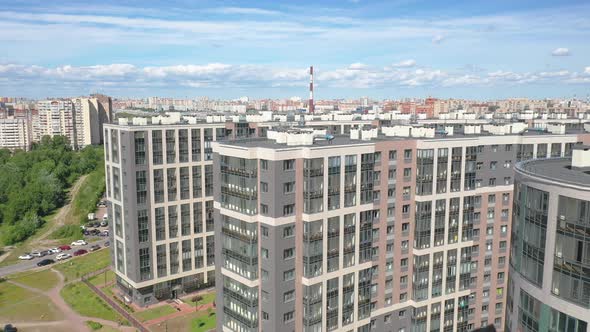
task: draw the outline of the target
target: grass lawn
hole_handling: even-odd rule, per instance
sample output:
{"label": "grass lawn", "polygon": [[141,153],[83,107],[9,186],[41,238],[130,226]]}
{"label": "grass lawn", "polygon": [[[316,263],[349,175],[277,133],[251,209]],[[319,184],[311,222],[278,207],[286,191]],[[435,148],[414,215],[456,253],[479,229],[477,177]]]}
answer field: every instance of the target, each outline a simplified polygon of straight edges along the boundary
{"label": "grass lawn", "polygon": [[68,281],[75,280],[91,272],[99,270],[110,265],[110,253],[108,248],[70,259],[61,264],[56,265],[54,268],[63,274],[66,282]]}
{"label": "grass lawn", "polygon": [[[105,282],[105,272],[90,278],[89,282],[95,286],[100,287],[104,286]],[[116,277],[115,273],[111,270],[107,270],[106,273],[106,283],[109,283],[115,281]]]}
{"label": "grass lawn", "polygon": [[[207,293],[202,293],[199,295],[203,297],[202,301],[197,301],[196,306],[198,306],[214,302],[215,301],[216,293],[214,292],[211,292]],[[183,302],[192,306],[195,306],[195,304],[196,303],[191,301],[192,298],[198,295],[193,295],[195,296],[190,296],[182,299]]]}
{"label": "grass lawn", "polygon": [[0,321],[9,322],[53,321],[63,319],[63,314],[57,309],[54,306],[50,299],[45,296],[35,293],[14,285],[7,282],[0,282]]}
{"label": "grass lawn", "polygon": [[196,318],[193,318],[190,324],[190,332],[205,332],[216,328],[216,315],[214,310],[210,312],[207,311],[203,311],[201,316],[197,316]]}
{"label": "grass lawn", "polygon": [[77,312],[82,315],[90,317],[95,317],[113,321],[116,322],[124,319],[117,313],[106,303],[101,299],[87,286],[81,282],[76,282],[65,286],[60,293],[63,299]]}
{"label": "grass lawn", "polygon": [[9,279],[34,288],[45,291],[49,290],[55,287],[59,280],[57,274],[49,269],[44,270],[35,272],[29,271],[8,276]]}
{"label": "grass lawn", "polygon": [[142,322],[148,321],[154,319],[171,314],[172,313],[176,312],[176,308],[175,310],[172,306],[165,304],[167,305],[162,305],[149,309],[138,312],[134,314],[136,318]]}
{"label": "grass lawn", "polygon": [[204,332],[215,329],[216,325],[216,319],[215,310],[212,310],[211,316],[208,311],[204,310],[171,319],[163,323],[152,325],[150,325],[150,330],[153,332],[180,331],[200,332]]}

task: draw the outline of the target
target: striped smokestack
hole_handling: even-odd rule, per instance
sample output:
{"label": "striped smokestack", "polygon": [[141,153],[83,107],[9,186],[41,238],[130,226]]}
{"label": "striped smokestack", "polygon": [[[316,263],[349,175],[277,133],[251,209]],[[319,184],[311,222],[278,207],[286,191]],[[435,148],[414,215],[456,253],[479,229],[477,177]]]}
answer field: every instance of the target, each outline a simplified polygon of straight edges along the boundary
{"label": "striped smokestack", "polygon": [[309,114],[314,114],[314,106],[313,87],[313,66],[310,66],[309,73],[310,71],[310,79],[309,90],[310,94],[309,101]]}

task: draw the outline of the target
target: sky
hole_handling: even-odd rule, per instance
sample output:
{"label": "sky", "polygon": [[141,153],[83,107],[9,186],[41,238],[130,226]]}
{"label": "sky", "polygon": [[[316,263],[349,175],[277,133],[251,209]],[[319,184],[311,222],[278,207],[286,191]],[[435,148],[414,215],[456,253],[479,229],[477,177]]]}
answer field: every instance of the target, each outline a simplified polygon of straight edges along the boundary
{"label": "sky", "polygon": [[491,99],[513,97],[550,98],[586,98],[590,93],[590,3],[586,1],[507,0],[481,1],[474,0],[440,1],[395,0],[203,1],[197,0],[143,1],[62,1],[0,0],[0,96],[18,96],[36,98],[83,95],[98,92],[117,97],[167,96],[181,98],[204,96],[226,99],[248,96],[252,98],[287,98],[293,96],[308,98],[308,66],[314,65],[316,99],[372,97],[379,98],[425,97]]}

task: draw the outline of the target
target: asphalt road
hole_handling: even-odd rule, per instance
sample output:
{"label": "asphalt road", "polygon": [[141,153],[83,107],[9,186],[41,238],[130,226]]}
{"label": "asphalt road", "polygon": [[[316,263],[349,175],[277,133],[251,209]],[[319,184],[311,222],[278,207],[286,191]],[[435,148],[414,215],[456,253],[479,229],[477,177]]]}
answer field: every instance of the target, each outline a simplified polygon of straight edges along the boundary
{"label": "asphalt road", "polygon": [[[52,254],[41,257],[36,257],[30,260],[21,260],[17,263],[9,266],[0,267],[0,277],[29,270],[36,268],[38,262],[44,259],[54,259],[59,254]],[[109,241],[109,237],[101,237],[99,241],[91,242],[84,246],[71,246],[72,250],[64,251],[62,252],[68,253],[73,256],[74,252],[80,249],[85,249],[89,251],[90,247],[97,244],[103,247],[105,242]],[[41,250],[46,250],[51,248],[38,248]]]}

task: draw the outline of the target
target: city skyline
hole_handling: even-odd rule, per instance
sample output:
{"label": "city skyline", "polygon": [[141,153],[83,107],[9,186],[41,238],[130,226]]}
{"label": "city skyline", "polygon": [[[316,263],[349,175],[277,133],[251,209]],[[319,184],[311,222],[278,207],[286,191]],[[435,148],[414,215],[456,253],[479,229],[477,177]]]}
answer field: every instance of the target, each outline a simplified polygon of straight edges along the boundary
{"label": "city skyline", "polygon": [[[548,1],[511,3],[507,1],[488,3],[463,1],[450,5],[427,1],[357,1],[344,2],[326,1],[319,4],[302,2],[295,6],[263,1],[254,4],[238,1],[219,3],[207,2],[191,5],[177,1],[165,6],[155,2],[135,2],[95,4],[83,1],[50,4],[28,1],[4,5],[0,13],[0,41],[8,46],[0,57],[0,90],[2,94],[36,98],[60,95],[77,95],[99,92],[117,97],[163,95],[174,97],[201,96],[229,99],[245,95],[255,98],[307,97],[308,65],[315,65],[316,99],[369,97],[378,98],[422,97],[430,96],[487,99],[513,97],[587,97],[590,83],[590,47],[584,42],[590,34],[589,6],[580,1],[570,1],[554,4]],[[68,42],[55,47],[60,39]]]}

